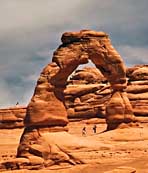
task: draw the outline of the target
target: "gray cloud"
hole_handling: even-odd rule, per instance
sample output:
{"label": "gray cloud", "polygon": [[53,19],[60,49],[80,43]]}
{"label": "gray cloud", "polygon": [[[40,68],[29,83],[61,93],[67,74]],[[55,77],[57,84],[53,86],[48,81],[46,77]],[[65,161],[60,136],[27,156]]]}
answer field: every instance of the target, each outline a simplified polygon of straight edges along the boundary
{"label": "gray cloud", "polygon": [[0,0],[0,75],[1,79],[0,90],[1,97],[0,102],[1,107],[10,105],[14,105],[15,102],[19,101],[23,104],[27,104],[33,92],[37,77],[44,66],[51,61],[52,53],[60,43],[61,34],[66,31],[73,31],[83,29],[89,29],[102,30],[109,33],[113,44],[122,56],[128,66],[141,63],[148,63],[147,56],[148,39],[146,35],[148,28],[147,17],[148,13],[147,8],[148,4],[148,0],[109,0],[111,1],[105,0],[77,0],[73,1],[65,0],[53,0],[55,1],[47,0],[42,1],[40,0]]}
{"label": "gray cloud", "polygon": [[127,65],[132,66],[133,64],[134,61],[134,64],[147,64],[148,62],[147,58],[148,52],[148,46],[146,47],[140,47],[124,46],[120,46],[117,48],[124,60],[126,64],[129,64]]}

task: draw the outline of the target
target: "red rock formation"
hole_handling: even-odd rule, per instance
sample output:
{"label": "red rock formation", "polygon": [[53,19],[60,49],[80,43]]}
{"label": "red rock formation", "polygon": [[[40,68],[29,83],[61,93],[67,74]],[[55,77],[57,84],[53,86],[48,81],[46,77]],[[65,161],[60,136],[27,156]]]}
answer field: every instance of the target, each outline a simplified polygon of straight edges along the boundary
{"label": "red rock formation", "polygon": [[19,106],[15,107],[2,109],[0,109],[0,129],[4,129],[19,128],[24,127],[24,123],[23,123],[25,115],[26,115],[26,107]]}
{"label": "red rock formation", "polygon": [[134,114],[138,116],[148,116],[148,65],[138,65],[127,69],[127,76],[129,79],[128,85],[126,91],[128,93],[128,97],[132,105]]}
{"label": "red rock formation", "polygon": [[65,104],[67,109],[68,117],[69,119],[74,118],[79,118],[84,119],[82,118],[101,117],[105,117],[105,104],[107,103],[111,96],[111,91],[105,93],[101,92],[101,89],[104,88],[105,84],[92,84],[84,85],[80,84],[78,85],[69,85],[64,92],[65,94]]}
{"label": "red rock formation", "polygon": [[84,68],[80,70],[76,70],[74,75],[72,76],[68,82],[68,84],[92,84],[104,82],[106,81],[106,79],[102,74],[99,69],[95,68],[88,67],[84,67]]}
{"label": "red rock formation", "polygon": [[64,98],[63,97],[63,86],[57,84],[60,83],[60,79],[56,79],[54,78],[58,77],[57,73],[58,75],[60,68],[55,64],[57,63],[51,63],[44,68],[37,82],[37,86],[36,86],[34,94],[27,108],[27,114],[25,120],[25,124],[27,127],[30,126],[57,126],[55,125],[61,126],[65,126],[68,122],[67,118],[67,114],[63,103]]}
{"label": "red rock formation", "polygon": [[136,65],[136,66],[129,68],[128,67],[126,74],[127,72],[127,77],[131,78],[130,79],[130,81],[144,80],[148,80],[148,65]]}
{"label": "red rock formation", "polygon": [[[18,150],[18,157],[27,157],[31,161],[34,156],[40,157],[44,158],[43,163],[46,159],[51,162],[47,164],[52,164],[62,162],[67,162],[76,164],[77,162],[82,163],[78,158],[71,157],[66,151],[61,150],[58,144],[53,144],[52,136],[51,132],[56,131],[59,135],[58,131],[68,130],[64,127],[68,124],[67,114],[64,103],[64,94],[63,92],[66,86],[68,76],[78,67],[78,65],[87,63],[89,58],[108,80],[110,84],[113,91],[113,94],[109,102],[106,107],[107,112],[107,116],[106,118],[108,126],[108,129],[113,129],[122,122],[126,123],[134,121],[134,116],[130,104],[126,95],[123,91],[127,85],[126,76],[126,72],[124,64],[120,56],[112,46],[109,38],[107,34],[103,32],[97,32],[89,30],[83,30],[79,32],[70,32],[64,33],[61,39],[63,44],[55,51],[52,59],[52,63],[48,64],[43,70],[39,78],[35,89],[34,94],[27,108],[27,112],[25,120],[25,125],[26,127],[22,136]],[[48,153],[47,153],[42,150],[43,146],[47,146],[48,150],[47,149]],[[37,146],[38,149],[34,148],[34,145]],[[78,106],[77,108],[78,112],[80,109]],[[47,155],[47,157],[45,157],[45,152]],[[79,101],[77,98],[77,104]],[[65,132],[65,137],[67,134]]]}
{"label": "red rock formation", "polygon": [[[119,92],[115,91],[117,92],[113,92],[112,96],[108,103],[106,107],[106,118],[108,126],[107,128],[110,130],[110,129],[114,129],[123,122],[126,123],[130,123],[128,122],[134,121],[135,118],[134,115],[132,111],[132,107],[127,96],[125,92]],[[134,117],[131,117],[132,116]],[[113,123],[110,123],[111,122]]]}
{"label": "red rock formation", "polygon": [[[65,104],[69,119],[82,119],[94,117],[105,117],[106,113],[105,109],[106,105],[110,98],[112,92],[109,85],[106,80],[106,79],[97,68],[93,67],[86,67],[80,70],[76,70],[72,77],[68,81],[68,85],[64,91],[65,99]],[[138,65],[128,68],[127,69],[128,84],[126,89],[127,95],[132,105],[133,111],[136,116],[148,116],[148,99],[147,95],[148,89],[148,81],[147,79],[148,73],[146,73],[148,66],[146,65]],[[0,128],[12,128],[23,127],[23,118],[25,117],[26,109],[25,107],[15,107],[12,109],[0,109]],[[141,75],[139,72],[139,78],[135,79],[132,74],[135,74],[135,71],[141,71]],[[19,119],[15,118],[18,111]],[[24,115],[21,118],[20,115]]]}
{"label": "red rock formation", "polygon": [[[99,72],[96,68],[92,67],[93,68],[86,68],[79,70],[76,71],[70,79],[70,83],[68,80],[68,84],[67,87],[65,91],[65,102],[69,118],[76,119],[78,118],[83,119],[93,117],[105,117],[106,114],[105,109],[106,105],[109,100],[111,96],[112,91],[107,81],[106,82],[98,72],[98,77],[100,76],[97,83],[97,77],[96,77],[92,75],[94,71]],[[142,76],[143,77],[136,80],[133,80],[132,72],[133,74],[135,70],[141,71],[141,68],[146,70],[146,67],[148,70],[148,65],[139,65],[133,67],[127,68],[127,70],[128,84],[126,89],[127,95],[129,99],[133,109],[133,113],[137,116],[148,116],[148,99],[147,95],[148,89],[148,80],[146,80],[147,73],[143,73],[138,76]],[[92,79],[88,84],[88,80],[86,80],[90,77],[91,75]],[[88,74],[87,69],[89,69],[89,77],[87,77]]]}

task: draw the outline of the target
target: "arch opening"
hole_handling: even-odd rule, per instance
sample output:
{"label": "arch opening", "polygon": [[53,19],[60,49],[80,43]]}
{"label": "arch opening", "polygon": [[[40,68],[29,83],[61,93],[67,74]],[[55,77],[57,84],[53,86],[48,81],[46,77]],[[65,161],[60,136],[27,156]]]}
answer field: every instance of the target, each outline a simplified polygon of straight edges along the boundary
{"label": "arch opening", "polygon": [[[88,63],[89,59],[102,73],[106,77],[110,84],[113,90],[113,94],[106,108],[106,114],[107,112],[106,121],[108,125],[116,123],[119,124],[123,122],[128,122],[133,121],[134,117],[130,103],[128,99],[124,90],[127,84],[126,79],[126,73],[125,66],[120,55],[118,53],[113,47],[109,38],[107,34],[103,32],[98,32],[87,30],[83,30],[79,32],[70,32],[64,33],[61,39],[63,44],[56,50],[53,55],[52,62],[45,67],[41,73],[39,78],[35,89],[34,94],[27,108],[27,114],[25,119],[25,123],[26,127],[35,126],[64,126],[68,123],[67,114],[64,103],[64,96],[63,92],[66,86],[67,80],[68,78],[79,65]],[[124,109],[124,112],[119,111]]]}
{"label": "arch opening", "polygon": [[[88,30],[83,30],[79,32],[70,32],[64,33],[61,39],[63,44],[55,51],[53,55],[52,62],[45,67],[41,73],[36,85],[34,93],[30,102],[28,105],[27,110],[25,121],[25,129],[22,135],[18,149],[17,153],[17,157],[28,157],[33,154],[36,155],[32,149],[32,145],[29,143],[31,142],[40,146],[44,145],[45,141],[51,147],[50,139],[44,140],[44,133],[42,133],[44,130],[50,132],[53,130],[57,132],[58,131],[63,131],[68,130],[65,128],[68,123],[67,112],[64,103],[64,89],[65,89],[68,77],[80,64],[84,64],[91,60],[107,79],[110,83],[113,93],[106,107],[106,116],[107,130],[115,129],[122,123],[134,122],[135,118],[132,111],[132,108],[124,90],[127,84],[126,77],[125,66],[122,59],[118,53],[113,47],[107,34],[103,32],[99,32]],[[61,157],[59,156],[58,158],[61,163]],[[50,138],[50,134],[46,135]],[[29,147],[31,151],[28,150]],[[48,154],[51,156],[51,153]],[[43,143],[42,145],[41,140]]]}

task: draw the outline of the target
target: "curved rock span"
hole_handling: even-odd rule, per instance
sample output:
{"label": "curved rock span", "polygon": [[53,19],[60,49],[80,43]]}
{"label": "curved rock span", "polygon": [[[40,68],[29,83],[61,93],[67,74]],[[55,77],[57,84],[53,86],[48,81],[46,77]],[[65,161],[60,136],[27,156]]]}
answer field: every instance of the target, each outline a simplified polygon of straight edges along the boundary
{"label": "curved rock span", "polygon": [[[82,30],[79,32],[67,32],[62,35],[62,43],[53,55],[52,62],[50,63],[43,69],[37,82],[33,96],[27,108],[26,116],[24,121],[25,125],[25,129],[20,141],[20,144],[18,148],[17,157],[26,157],[30,162],[37,159],[40,162],[44,163],[48,166],[57,163],[66,162],[71,164],[84,163],[80,158],[70,154],[67,149],[75,150],[75,144],[79,148],[89,148],[94,147],[98,150],[100,146],[93,145],[85,146],[85,142],[81,142],[68,134],[66,126],[68,122],[66,108],[65,110],[64,90],[66,86],[68,77],[80,64],[84,64],[91,60],[107,79],[109,82],[112,89],[112,95],[106,106],[106,115],[107,129],[109,130],[117,128],[122,123],[127,123],[134,122],[135,120],[130,103],[127,97],[125,90],[127,86],[126,73],[126,69],[121,57],[112,45],[108,35],[103,32],[98,32],[90,30]],[[60,143],[65,135],[65,141],[63,149],[60,147]],[[61,139],[60,135],[63,136]]]}

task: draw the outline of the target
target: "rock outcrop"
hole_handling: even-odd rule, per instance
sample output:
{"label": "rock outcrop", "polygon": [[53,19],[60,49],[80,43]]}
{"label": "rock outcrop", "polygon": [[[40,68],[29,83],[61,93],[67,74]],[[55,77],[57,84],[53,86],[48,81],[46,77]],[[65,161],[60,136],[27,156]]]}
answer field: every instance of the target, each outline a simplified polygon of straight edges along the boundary
{"label": "rock outcrop", "polygon": [[7,129],[20,128],[24,127],[24,123],[23,123],[25,115],[26,115],[26,107],[21,106],[18,106],[9,108],[1,109],[0,110],[0,129]]}
{"label": "rock outcrop", "polygon": [[[68,118],[71,122],[71,119],[82,119],[96,117],[101,117],[105,118],[106,112],[106,105],[111,97],[112,91],[111,87],[107,80],[97,68],[93,67],[85,67],[82,69],[76,70],[74,74],[70,78],[67,82],[67,86],[64,92],[65,101],[64,102],[68,114]],[[148,116],[148,99],[147,95],[148,89],[148,78],[147,80],[148,72],[148,65],[137,65],[126,69],[128,81],[126,91],[131,104],[134,115],[139,116]],[[26,114],[26,107],[22,106],[17,106],[10,108],[0,109],[0,128],[12,128],[23,127],[23,120]]]}
{"label": "rock outcrop", "polygon": [[107,101],[111,98],[111,94],[110,85],[108,85],[107,79],[103,76],[99,69],[91,67],[85,67],[84,69],[78,70],[74,73],[68,82],[68,84],[65,90],[64,91],[65,99],[65,103],[69,120],[74,119],[82,119],[96,117],[105,117],[105,108]]}
{"label": "rock outcrop", "polygon": [[65,102],[69,119],[75,119],[79,118],[82,119],[96,117],[105,117],[106,113],[106,105],[111,97],[111,90],[101,91],[101,88],[104,88],[105,85],[103,84],[91,84],[87,85],[79,85],[69,86],[65,91]]}
{"label": "rock outcrop", "polygon": [[[122,123],[127,123],[135,121],[129,101],[124,90],[127,86],[126,75],[126,68],[120,56],[112,46],[109,38],[107,34],[103,32],[99,32],[88,30],[83,30],[79,32],[70,32],[64,33],[61,39],[62,43],[53,55],[52,62],[43,69],[37,83],[33,96],[28,106],[24,123],[25,123],[25,129],[20,141],[17,154],[17,157],[24,157],[28,159],[30,164],[32,164],[34,159],[41,163],[40,165],[49,166],[53,164],[67,163],[70,164],[84,163],[79,156],[71,155],[72,151],[76,151],[74,145],[78,148],[83,148],[87,151],[93,147],[97,150],[99,150],[99,143],[97,146],[94,144],[87,145],[87,143],[77,140],[72,136],[68,135],[66,126],[68,122],[67,113],[65,106],[64,93],[69,75],[78,67],[78,65],[87,63],[89,58],[91,60],[107,79],[110,84],[112,91],[111,97],[106,106],[107,116],[106,115],[107,130],[114,129]],[[64,137],[66,138],[64,146],[60,146]],[[86,91],[91,89],[86,87]],[[80,93],[83,92],[80,87]],[[76,102],[79,102],[78,98]],[[79,110],[78,106],[76,110]],[[68,148],[71,149],[69,152]]]}
{"label": "rock outcrop", "polygon": [[[66,111],[64,105],[64,97],[63,92],[66,86],[68,76],[81,64],[87,63],[89,58],[108,80],[114,93],[118,92],[119,94],[123,92],[123,89],[125,89],[127,84],[126,77],[126,70],[122,60],[119,54],[115,50],[112,46],[107,34],[103,32],[98,32],[86,30],[83,30],[79,32],[74,32],[64,33],[61,39],[63,43],[54,53],[52,63],[47,65],[43,70],[38,80],[34,95],[32,99],[27,108],[27,114],[25,120],[25,124],[27,127],[32,126],[53,126],[59,125],[63,126],[68,123]],[[124,121],[126,116],[122,114],[122,120],[121,119],[121,113],[119,111],[120,116],[115,115],[114,118],[109,119],[110,113],[113,118],[113,112],[111,108],[109,104],[113,104],[109,102],[110,103],[106,105],[108,114],[107,119],[107,124],[117,123],[119,117],[119,121]],[[121,106],[123,111],[130,108],[125,106],[127,105],[123,103]],[[132,111],[129,111],[128,120],[131,116],[131,121],[133,121],[133,116]],[[125,99],[123,100],[128,100],[125,94],[124,95]],[[119,98],[123,99],[123,95]],[[116,109],[114,112],[118,112]]]}
{"label": "rock outcrop", "polygon": [[129,79],[128,85],[126,91],[128,93],[128,97],[133,108],[134,114],[138,116],[148,116],[148,65],[138,65],[127,69],[127,76]]}
{"label": "rock outcrop", "polygon": [[85,84],[94,84],[103,83],[104,81],[104,84],[107,80],[100,71],[99,69],[91,67],[84,67],[84,68],[80,70],[76,70],[75,72],[68,81],[68,82],[67,86],[68,85],[72,84],[70,85]]}
{"label": "rock outcrop", "polygon": [[[80,119],[92,117],[105,117],[106,115],[106,105],[111,97],[112,93],[112,90],[110,85],[106,79],[101,77],[99,70],[93,67],[91,68],[86,68],[76,71],[70,79],[68,83],[69,83],[65,91],[65,102],[68,114],[69,119],[75,119],[79,118]],[[127,68],[127,75],[128,81],[126,90],[125,90],[132,106],[132,108],[134,115],[139,116],[148,116],[148,99],[147,95],[148,89],[148,81],[147,79],[148,73],[145,72],[148,71],[148,66],[146,65],[139,65],[133,67]],[[100,76],[100,80],[96,81],[96,77],[92,75],[93,71],[94,71],[98,72],[98,76]],[[88,84],[88,80],[86,69],[89,69],[89,76],[91,76],[91,82],[90,80]],[[134,78],[132,74],[136,75],[135,74],[135,70],[138,75],[137,71],[139,71],[139,75],[135,77]],[[120,100],[120,96],[119,95],[115,98]],[[83,74],[84,75],[79,75],[79,74]],[[131,108],[130,104],[129,105]]]}

